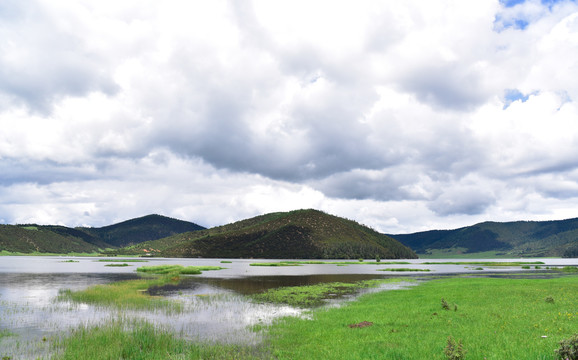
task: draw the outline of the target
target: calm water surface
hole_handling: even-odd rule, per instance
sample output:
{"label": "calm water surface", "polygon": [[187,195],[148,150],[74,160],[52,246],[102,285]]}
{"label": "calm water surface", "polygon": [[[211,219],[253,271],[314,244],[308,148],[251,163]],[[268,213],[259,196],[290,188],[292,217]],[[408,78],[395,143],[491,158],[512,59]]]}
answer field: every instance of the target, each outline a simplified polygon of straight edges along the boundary
{"label": "calm water surface", "polygon": [[[40,257],[0,257],[0,331],[8,331],[16,335],[0,339],[0,356],[12,356],[19,359],[49,356],[49,341],[41,341],[83,325],[96,324],[120,317],[143,319],[181,333],[187,338],[211,341],[257,343],[262,339],[248,328],[253,325],[270,323],[279,316],[300,316],[304,310],[287,306],[253,303],[244,296],[280,286],[296,286],[338,281],[348,282],[396,276],[419,276],[472,273],[476,274],[514,272],[524,271],[520,266],[506,267],[484,267],[483,271],[473,269],[478,266],[436,264],[427,265],[423,262],[441,262],[445,260],[408,260],[409,264],[389,264],[371,265],[360,264],[341,266],[331,264],[282,267],[269,267],[249,266],[256,262],[273,262],[277,260],[257,260],[231,259],[232,263],[221,263],[221,259],[179,259],[151,258],[144,262],[128,262],[129,267],[107,267],[107,258]],[[185,305],[185,311],[178,314],[171,314],[161,310],[153,311],[119,311],[85,304],[76,304],[57,300],[59,291],[64,289],[79,290],[93,285],[137,278],[136,267],[162,264],[199,265],[221,266],[226,268],[218,271],[207,271],[200,275],[187,277],[179,286],[166,289],[158,294],[177,300]],[[546,263],[540,267],[552,266],[577,265],[577,259],[537,259]],[[429,269],[430,272],[403,273],[377,270],[387,268]],[[408,284],[387,285],[391,288],[400,288]],[[520,259],[507,260],[502,259],[494,261],[525,261]]]}

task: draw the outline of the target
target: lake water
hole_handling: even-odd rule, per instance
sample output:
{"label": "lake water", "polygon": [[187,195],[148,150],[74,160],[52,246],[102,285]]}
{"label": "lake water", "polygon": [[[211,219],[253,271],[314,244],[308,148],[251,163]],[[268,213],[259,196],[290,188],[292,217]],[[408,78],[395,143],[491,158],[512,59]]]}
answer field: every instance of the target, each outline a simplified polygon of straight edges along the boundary
{"label": "lake water", "polygon": [[[381,265],[358,264],[343,266],[332,264],[314,264],[286,267],[266,267],[249,265],[258,262],[275,262],[279,260],[260,260],[230,259],[231,263],[221,263],[221,259],[200,259],[150,258],[143,262],[126,262],[131,266],[123,267],[107,267],[109,258],[63,257],[0,257],[0,331],[8,331],[16,336],[4,337],[0,342],[0,356],[11,356],[18,359],[44,357],[49,356],[49,341],[42,341],[82,325],[96,324],[123,316],[133,319],[143,319],[178,332],[187,338],[208,341],[257,343],[261,340],[258,334],[250,331],[250,327],[257,324],[269,324],[279,316],[301,316],[305,310],[282,305],[258,304],[250,301],[245,295],[261,292],[267,289],[283,286],[311,285],[323,282],[348,282],[397,276],[427,278],[432,275],[446,275],[472,273],[477,276],[499,273],[542,271],[547,267],[578,265],[578,259],[501,259],[493,261],[542,261],[541,269],[523,270],[521,266],[501,267],[482,266],[483,270],[476,270],[477,265],[424,264],[424,262],[443,262],[447,260],[399,260],[411,264],[388,264],[386,259]],[[60,289],[80,290],[93,285],[137,278],[136,267],[172,264],[200,266],[204,265],[219,266],[226,268],[218,271],[206,271],[200,275],[190,276],[178,286],[159,294],[183,303],[186,309],[181,313],[171,314],[164,311],[124,311],[121,315],[117,310],[84,304],[75,304],[57,299]],[[431,272],[409,272],[377,271],[392,268],[427,269]],[[407,287],[410,283],[397,283],[384,286],[381,290]]]}

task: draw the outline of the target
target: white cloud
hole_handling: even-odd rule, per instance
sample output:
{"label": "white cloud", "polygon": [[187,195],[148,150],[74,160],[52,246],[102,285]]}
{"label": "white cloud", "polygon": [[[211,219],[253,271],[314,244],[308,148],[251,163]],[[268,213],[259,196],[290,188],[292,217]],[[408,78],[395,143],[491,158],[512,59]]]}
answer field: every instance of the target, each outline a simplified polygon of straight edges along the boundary
{"label": "white cloud", "polygon": [[373,1],[356,4],[344,1],[251,2],[125,1],[5,2],[0,7],[0,190],[3,197],[0,218],[7,222],[42,222],[102,225],[155,211],[211,226],[267,212],[310,206],[355,219],[390,233],[470,224],[476,221],[542,218],[570,215],[576,189],[577,78],[578,5],[564,0],[550,7],[534,0],[508,7],[497,1],[460,2],[450,1]]}

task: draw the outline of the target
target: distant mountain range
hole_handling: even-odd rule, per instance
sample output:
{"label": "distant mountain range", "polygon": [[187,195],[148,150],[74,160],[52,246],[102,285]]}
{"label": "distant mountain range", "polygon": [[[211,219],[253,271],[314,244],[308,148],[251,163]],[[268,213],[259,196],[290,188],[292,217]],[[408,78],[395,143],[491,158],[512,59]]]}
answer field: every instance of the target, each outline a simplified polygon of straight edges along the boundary
{"label": "distant mountain range", "polygon": [[547,221],[485,222],[452,230],[436,230],[405,234],[389,235],[422,255],[433,255],[437,257],[445,257],[458,254],[467,254],[474,256],[486,253],[490,256],[523,257],[578,257],[578,218],[564,220]]}
{"label": "distant mountain range", "polygon": [[40,253],[66,254],[71,253],[97,253],[109,255],[136,255],[178,257],[265,258],[415,258],[419,255],[433,257],[467,256],[472,257],[578,257],[578,218],[554,221],[485,222],[453,230],[435,230],[406,234],[383,234],[354,221],[310,209],[266,214],[226,225],[207,229],[194,223],[157,215],[149,215],[98,228],[79,227],[74,228],[52,225],[0,225],[0,251],[25,254]]}

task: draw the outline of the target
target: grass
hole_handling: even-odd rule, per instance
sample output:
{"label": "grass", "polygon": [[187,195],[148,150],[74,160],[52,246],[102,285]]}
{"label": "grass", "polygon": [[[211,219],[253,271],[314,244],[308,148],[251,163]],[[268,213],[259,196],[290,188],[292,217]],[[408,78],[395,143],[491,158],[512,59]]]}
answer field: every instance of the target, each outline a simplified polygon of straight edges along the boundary
{"label": "grass", "polygon": [[[259,347],[218,344],[208,345],[182,340],[176,335],[144,322],[130,323],[117,321],[92,328],[81,327],[59,342],[56,359],[99,359],[103,358],[160,359],[326,359],[446,359],[444,352],[450,337],[457,343],[461,342],[466,351],[466,359],[555,359],[555,352],[561,340],[570,338],[576,331],[578,292],[578,276],[569,274],[560,278],[546,279],[462,278],[446,278],[430,280],[408,290],[393,290],[363,295],[357,300],[336,308],[320,308],[311,312],[308,318],[286,317],[263,329],[268,337],[265,344]],[[301,292],[307,294],[328,292],[321,286],[311,287],[289,288],[277,292],[276,298],[283,299],[285,295]],[[334,282],[333,287],[346,287]],[[448,310],[442,308],[445,301]]]}
{"label": "grass", "polygon": [[71,260],[66,260],[60,262],[67,263],[77,263],[80,261],[69,259]]}
{"label": "grass", "polygon": [[294,263],[279,262],[275,263],[268,263],[263,262],[259,263],[251,263],[250,266],[254,266],[273,267],[292,266],[301,266],[300,264]]}
{"label": "grass", "polygon": [[[575,305],[578,300],[578,278],[573,275],[556,279],[496,279],[488,278],[474,279],[450,278],[429,281],[409,290],[395,290],[366,295],[342,308],[315,311],[311,320],[295,318],[286,318],[270,328],[269,344],[273,356],[278,359],[308,358],[313,359],[445,359],[444,351],[449,335],[457,341],[461,340],[467,352],[466,359],[553,359],[560,340],[568,338],[575,332],[578,313]],[[364,321],[373,322],[372,326],[352,329],[347,325],[359,323]],[[449,311],[443,310],[440,301],[443,296],[451,305]],[[550,302],[545,301],[548,296],[556,301]]]}
{"label": "grass", "polygon": [[[282,261],[274,263],[254,263],[257,265],[249,264],[255,266],[284,266],[307,265],[336,265],[340,266],[353,265],[376,265],[399,264],[411,264],[410,262],[398,261],[393,262],[375,261],[325,261],[310,260],[306,261]],[[261,264],[268,264],[266,265],[259,265]]]}
{"label": "grass", "polygon": [[72,360],[80,359],[89,360],[112,359],[148,359],[152,360],[179,359],[252,359],[257,349],[250,346],[228,345],[216,345],[195,343],[187,341],[168,331],[160,329],[149,323],[141,321],[134,321],[118,320],[103,325],[89,328],[84,326],[80,327],[71,333],[68,337],[61,339],[53,345],[56,354],[52,359],[59,360]]}
{"label": "grass", "polygon": [[64,256],[87,257],[94,257],[101,256],[101,254],[96,252],[94,253],[78,253],[74,252],[66,253],[54,253],[32,252],[26,253],[20,252],[16,252],[1,250],[0,252],[0,256],[56,256],[54,257],[60,256]]}
{"label": "grass", "polygon": [[[137,272],[164,275],[149,278],[121,281],[108,284],[96,285],[81,291],[61,290],[59,296],[60,300],[70,300],[76,302],[98,305],[99,306],[110,306],[122,309],[155,309],[159,308],[169,311],[182,311],[182,304],[157,296],[149,296],[146,291],[153,286],[163,286],[172,283],[178,283],[180,280],[180,275],[199,274],[203,271],[208,270],[218,270],[222,267],[208,266],[190,266],[186,267],[179,265],[159,265],[157,266],[145,266],[137,268]],[[125,266],[123,265],[111,264],[109,266]]]}
{"label": "grass", "polygon": [[[263,293],[253,295],[254,300],[260,302],[280,303],[300,307],[310,307],[322,305],[327,298],[333,298],[353,293],[363,288],[376,287],[385,280],[369,280],[360,282],[350,283],[335,282],[331,283],[322,283],[314,285],[289,287],[285,287],[270,289]],[[387,280],[390,282],[399,280]]]}
{"label": "grass", "polygon": [[137,268],[137,272],[162,275],[174,274],[189,275],[195,275],[200,274],[204,271],[220,270],[224,268],[217,266],[189,266],[185,267],[181,265],[159,265],[155,266],[144,266]]}
{"label": "grass", "polygon": [[428,269],[407,268],[386,268],[382,269],[377,269],[377,271],[382,271],[401,272],[428,272],[432,270]]}
{"label": "grass", "polygon": [[167,276],[165,277],[145,278],[141,279],[121,281],[108,284],[96,285],[83,290],[73,291],[67,289],[59,291],[59,299],[82,303],[91,304],[99,306],[114,307],[121,309],[140,309],[144,310],[155,309],[162,309],[172,311],[180,311],[182,306],[179,303],[170,301],[161,297],[148,295],[146,291],[151,287],[156,286],[162,286],[171,283],[177,283],[180,279]]}
{"label": "grass", "polygon": [[227,260],[224,260],[220,261],[220,263],[232,263],[232,261]]}
{"label": "grass", "polygon": [[546,263],[540,261],[526,262],[504,262],[482,261],[465,261],[463,262],[424,262],[421,264],[428,265],[472,265],[495,266],[511,266],[532,265],[542,265]]}
{"label": "grass", "polygon": [[111,264],[107,264],[104,266],[109,267],[124,267],[133,266],[126,263],[113,263]]}

